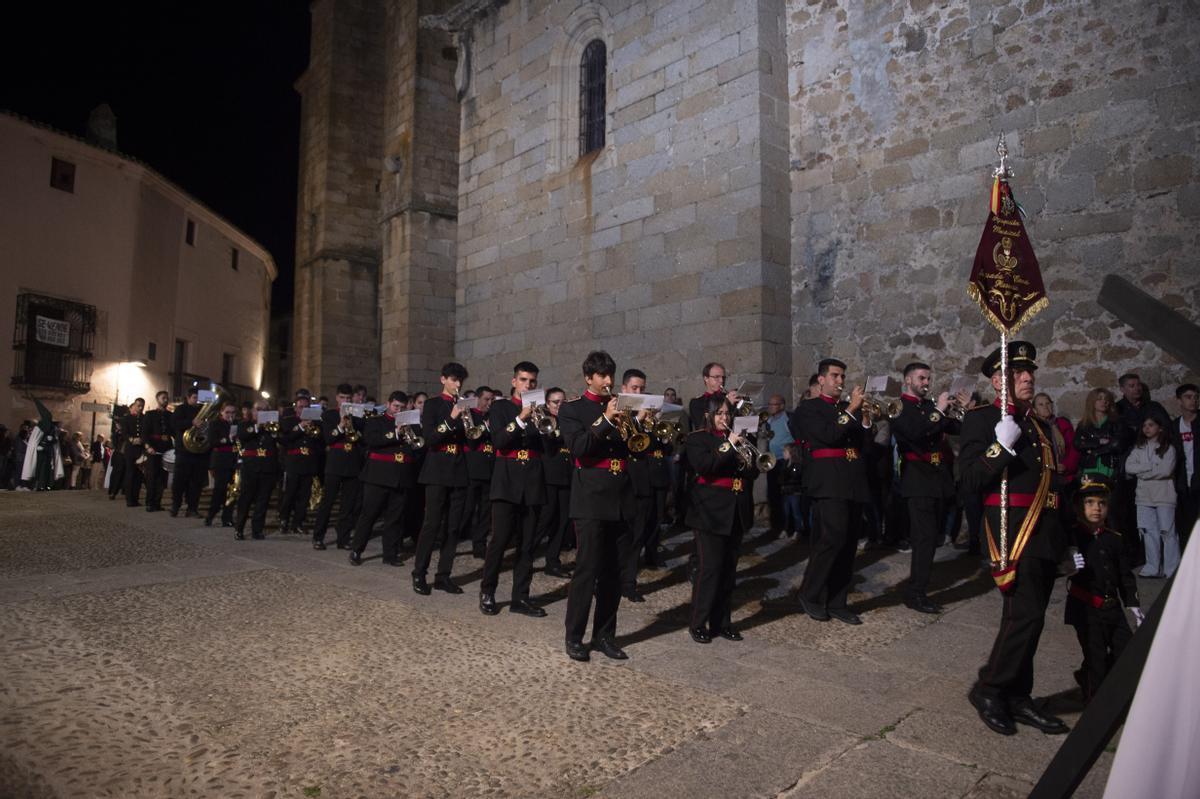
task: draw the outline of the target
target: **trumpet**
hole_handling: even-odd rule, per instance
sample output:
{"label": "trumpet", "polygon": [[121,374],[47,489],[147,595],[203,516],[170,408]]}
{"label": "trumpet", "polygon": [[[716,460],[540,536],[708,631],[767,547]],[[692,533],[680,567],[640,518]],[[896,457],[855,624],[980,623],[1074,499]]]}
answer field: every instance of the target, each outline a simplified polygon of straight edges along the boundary
{"label": "trumpet", "polygon": [[355,427],[352,420],[349,416],[343,416],[341,420],[341,425],[345,431],[345,438],[347,442],[356,443],[361,440],[361,433]]}
{"label": "trumpet", "polygon": [[405,444],[414,450],[421,449],[425,446],[425,440],[409,425],[405,425],[400,427],[398,431]]}
{"label": "trumpet", "polygon": [[490,433],[490,426],[488,420],[485,419],[481,425],[467,425],[465,432],[466,438],[470,440],[478,440],[486,433]]}
{"label": "trumpet", "polygon": [[269,422],[259,426],[260,430],[271,435],[278,435],[280,428],[279,422]]}
{"label": "trumpet", "polygon": [[763,452],[744,439],[739,443],[734,445],[734,449],[743,467],[748,468],[754,467],[761,473],[765,473],[773,469],[777,461],[776,457],[769,452]]}
{"label": "trumpet", "polygon": [[622,411],[615,416],[613,421],[621,438],[632,453],[641,453],[647,450],[651,444],[650,436],[643,432],[632,414],[627,411]]}
{"label": "trumpet", "polygon": [[677,445],[682,445],[686,440],[686,435],[682,430],[679,424],[675,422],[661,421],[656,421],[651,428],[651,433],[664,443],[669,443]]}
{"label": "trumpet", "polygon": [[556,424],[554,417],[550,415],[547,406],[543,405],[536,405],[531,412],[531,417],[539,433],[544,436],[549,436],[554,432]]}
{"label": "trumpet", "polygon": [[945,415],[957,421],[962,421],[966,412],[966,408],[960,403],[956,397],[951,397],[950,402],[945,412]]}
{"label": "trumpet", "polygon": [[873,418],[883,418],[894,419],[900,415],[903,407],[901,400],[894,398],[884,398],[864,397],[863,402],[863,409]]}

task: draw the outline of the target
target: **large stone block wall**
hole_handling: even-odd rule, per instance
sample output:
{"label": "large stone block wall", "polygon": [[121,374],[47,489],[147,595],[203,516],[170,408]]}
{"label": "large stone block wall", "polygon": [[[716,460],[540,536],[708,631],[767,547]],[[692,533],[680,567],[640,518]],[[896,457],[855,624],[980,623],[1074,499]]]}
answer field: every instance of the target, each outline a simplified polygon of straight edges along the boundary
{"label": "large stone block wall", "polygon": [[853,375],[891,371],[914,356],[927,359],[943,377],[977,368],[983,354],[996,345],[997,333],[987,328],[963,291],[985,216],[997,134],[1006,131],[1016,176],[1013,183],[1043,269],[1052,304],[1022,332],[1042,350],[1039,384],[1059,399],[1060,410],[1077,419],[1083,395],[1093,386],[1114,386],[1117,374],[1134,369],[1174,408],[1172,386],[1189,375],[1174,360],[1097,305],[1097,293],[1105,273],[1121,274],[1195,321],[1200,294],[1197,145],[1200,116],[1200,21],[1188,5],[1174,2],[941,1],[874,3],[863,0],[789,0],[787,7],[791,140],[794,377],[799,388],[820,353],[832,352],[848,360]]}
{"label": "large stone block wall", "polygon": [[[779,4],[747,0],[572,3],[532,1],[507,3],[478,21],[473,30],[471,87],[462,104],[457,253],[456,352],[467,365],[503,373],[519,358],[530,357],[543,368],[543,382],[579,383],[578,365],[589,348],[607,347],[623,368],[634,365],[649,371],[652,386],[677,385],[687,394],[707,359],[723,360],[739,377],[786,372],[790,356],[790,310],[785,293],[789,239],[786,209],[786,62]],[[578,153],[578,89],[580,53],[590,38],[602,38],[609,48],[606,147],[581,159]],[[763,19],[770,20],[774,34],[759,35]]]}

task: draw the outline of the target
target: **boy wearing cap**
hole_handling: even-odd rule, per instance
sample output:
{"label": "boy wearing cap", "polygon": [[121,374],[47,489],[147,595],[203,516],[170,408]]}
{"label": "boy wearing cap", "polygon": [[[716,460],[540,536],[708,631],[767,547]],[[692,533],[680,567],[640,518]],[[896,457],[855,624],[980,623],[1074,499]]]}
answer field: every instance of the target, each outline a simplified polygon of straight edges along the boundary
{"label": "boy wearing cap", "polygon": [[1085,481],[1076,494],[1077,523],[1074,533],[1074,545],[1078,551],[1074,556],[1077,571],[1068,578],[1068,592],[1064,620],[1075,627],[1084,658],[1081,668],[1074,673],[1087,703],[1093,696],[1130,639],[1132,634],[1122,608],[1129,607],[1139,627],[1143,619],[1133,568],[1125,550],[1121,533],[1105,526],[1107,522],[1110,488],[1108,483]]}

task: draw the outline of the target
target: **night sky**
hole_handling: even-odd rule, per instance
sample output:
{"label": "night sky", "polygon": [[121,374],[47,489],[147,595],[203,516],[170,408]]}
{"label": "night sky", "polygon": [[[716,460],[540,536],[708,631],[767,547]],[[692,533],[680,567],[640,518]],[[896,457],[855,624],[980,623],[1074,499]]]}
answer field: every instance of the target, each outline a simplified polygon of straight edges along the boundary
{"label": "night sky", "polygon": [[96,4],[15,4],[5,13],[6,45],[0,52],[0,107],[82,137],[91,108],[107,101],[117,116],[118,150],[144,161],[263,244],[275,258],[280,274],[273,287],[273,311],[291,309],[294,266],[294,241],[300,100],[292,85],[308,65],[309,5],[303,0],[208,0],[199,4],[158,1]]}

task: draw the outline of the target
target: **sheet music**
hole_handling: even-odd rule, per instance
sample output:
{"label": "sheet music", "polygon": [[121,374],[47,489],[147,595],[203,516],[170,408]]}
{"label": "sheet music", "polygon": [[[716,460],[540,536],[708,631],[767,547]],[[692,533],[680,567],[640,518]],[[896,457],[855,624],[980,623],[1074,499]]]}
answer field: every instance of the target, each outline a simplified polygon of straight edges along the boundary
{"label": "sheet music", "polygon": [[757,416],[739,416],[734,418],[733,423],[733,432],[741,435],[756,432],[759,426],[759,420]]}
{"label": "sheet music", "polygon": [[299,417],[302,421],[321,421],[323,410],[319,407],[309,407],[301,410]]}
{"label": "sheet music", "polygon": [[416,410],[400,412],[395,418],[397,427],[408,426],[420,426],[420,411]]}
{"label": "sheet music", "polygon": [[280,416],[278,411],[266,411],[260,410],[257,414],[257,424],[261,425],[271,423],[278,423]]}
{"label": "sheet music", "polygon": [[664,395],[637,394],[623,393],[619,393],[617,403],[618,410],[628,410],[633,411],[657,409],[661,408],[664,403]]}
{"label": "sheet music", "polygon": [[521,395],[522,406],[540,406],[545,404],[545,390],[540,389],[532,391],[528,391]]}
{"label": "sheet music", "polygon": [[887,375],[881,375],[867,378],[864,389],[865,394],[882,394],[887,392],[889,379]]}

